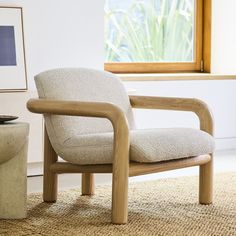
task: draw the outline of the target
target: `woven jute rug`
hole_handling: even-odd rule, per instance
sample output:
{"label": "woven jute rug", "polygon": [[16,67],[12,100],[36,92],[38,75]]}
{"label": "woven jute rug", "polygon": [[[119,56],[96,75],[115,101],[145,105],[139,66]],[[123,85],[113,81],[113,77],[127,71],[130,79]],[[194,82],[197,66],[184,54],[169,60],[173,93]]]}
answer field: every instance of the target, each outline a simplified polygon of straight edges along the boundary
{"label": "woven jute rug", "polygon": [[177,235],[182,236],[186,235],[190,236],[195,235],[199,236],[216,235],[228,236],[231,235],[236,235],[236,173],[226,173],[215,176],[214,204],[209,206],[198,205],[198,177],[183,177],[175,179],[164,179],[147,182],[130,184],[129,197],[129,222],[125,225],[113,225],[110,223],[111,213],[111,186],[97,186],[96,193],[93,197],[80,196],[80,189],[76,189],[60,192],[57,203],[53,204],[42,203],[42,198],[41,194],[31,194],[28,198],[28,218],[23,220],[0,220],[0,235],[20,236],[21,235],[68,235],[72,236],[77,235],[145,235],[149,236],[154,235]]}

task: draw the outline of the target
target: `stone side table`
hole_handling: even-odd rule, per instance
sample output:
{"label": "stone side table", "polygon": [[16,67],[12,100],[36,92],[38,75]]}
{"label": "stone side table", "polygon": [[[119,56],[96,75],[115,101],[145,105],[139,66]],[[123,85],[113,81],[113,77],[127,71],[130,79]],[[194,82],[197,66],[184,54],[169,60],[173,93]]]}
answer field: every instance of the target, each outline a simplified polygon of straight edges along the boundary
{"label": "stone side table", "polygon": [[18,219],[26,217],[26,211],[27,189],[27,156],[28,144],[29,124],[25,123],[5,123],[0,125],[0,219]]}

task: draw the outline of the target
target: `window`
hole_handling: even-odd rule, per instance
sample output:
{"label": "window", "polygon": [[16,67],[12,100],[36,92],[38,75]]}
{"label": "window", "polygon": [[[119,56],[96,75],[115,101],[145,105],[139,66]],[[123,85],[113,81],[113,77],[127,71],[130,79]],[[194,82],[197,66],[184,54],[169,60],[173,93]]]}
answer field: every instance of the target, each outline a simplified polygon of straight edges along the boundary
{"label": "window", "polygon": [[210,17],[211,0],[106,0],[105,5],[105,69],[112,72],[119,73],[144,73],[167,72],[198,72],[203,71],[210,72],[210,28],[211,24]]}

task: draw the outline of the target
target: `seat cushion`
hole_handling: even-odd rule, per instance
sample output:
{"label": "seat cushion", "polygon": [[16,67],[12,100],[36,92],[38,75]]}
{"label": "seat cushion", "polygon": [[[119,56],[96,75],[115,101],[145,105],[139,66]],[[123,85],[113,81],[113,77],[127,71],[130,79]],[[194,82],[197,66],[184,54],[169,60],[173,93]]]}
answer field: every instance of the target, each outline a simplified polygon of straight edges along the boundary
{"label": "seat cushion", "polygon": [[[137,162],[149,163],[152,162],[157,162],[196,156],[204,154],[211,154],[214,150],[214,138],[207,133],[200,130],[188,128],[168,128],[166,129],[156,129],[134,130],[130,130],[130,160]],[[60,150],[57,150],[59,156],[60,156],[65,160],[72,163],[84,165],[89,164],[104,164],[112,163],[113,141],[113,133],[109,132],[110,133],[102,133],[82,135],[73,136],[65,141]]]}
{"label": "seat cushion", "polygon": [[167,129],[153,129],[141,130],[132,132],[131,139],[131,149],[130,156],[131,160],[139,162],[156,162],[183,158],[196,156],[204,154],[211,154],[214,150],[214,140],[212,136],[207,133],[200,130],[187,128],[171,128]]}

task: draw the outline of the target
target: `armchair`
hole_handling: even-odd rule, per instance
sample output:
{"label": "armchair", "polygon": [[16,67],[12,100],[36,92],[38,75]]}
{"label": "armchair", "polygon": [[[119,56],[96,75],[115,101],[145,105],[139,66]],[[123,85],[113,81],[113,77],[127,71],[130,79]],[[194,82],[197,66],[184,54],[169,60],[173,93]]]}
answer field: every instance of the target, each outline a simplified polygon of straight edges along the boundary
{"label": "armchair", "polygon": [[[112,222],[116,224],[123,224],[127,222],[128,204],[128,177],[194,166],[200,166],[199,199],[200,204],[210,204],[212,200],[213,153],[214,149],[213,130],[213,120],[206,104],[196,99],[184,98],[171,98],[136,96],[128,96],[119,79],[111,73],[86,69],[58,69],[41,73],[35,77],[36,84],[40,98],[28,100],[27,107],[31,112],[43,114],[45,119],[44,158],[44,183],[43,198],[45,202],[55,202],[57,198],[57,175],[63,173],[82,173],[82,195],[89,195],[94,194],[94,173],[112,173],[113,178],[112,187]],[[198,115],[200,122],[200,130],[184,128],[136,130],[131,107],[136,108],[192,111]],[[58,156],[62,157],[67,162],[58,162]]]}

